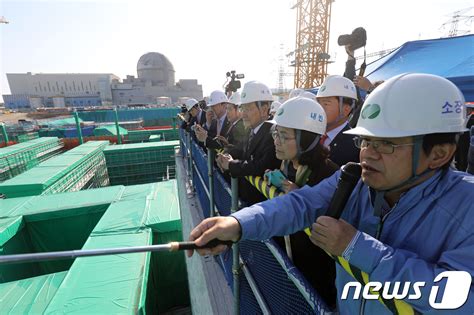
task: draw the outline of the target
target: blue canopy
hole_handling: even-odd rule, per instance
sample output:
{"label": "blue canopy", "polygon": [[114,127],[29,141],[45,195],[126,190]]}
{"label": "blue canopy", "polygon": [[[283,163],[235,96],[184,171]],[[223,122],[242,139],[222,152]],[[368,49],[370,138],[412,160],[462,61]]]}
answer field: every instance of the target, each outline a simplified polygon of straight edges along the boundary
{"label": "blue canopy", "polygon": [[412,41],[404,44],[389,54],[369,64],[366,69],[365,74],[372,83],[378,80],[386,80],[394,76],[402,73],[411,72],[426,73],[438,75],[448,79],[458,86],[464,94],[466,101],[470,102],[474,102],[474,35],[427,40]]}

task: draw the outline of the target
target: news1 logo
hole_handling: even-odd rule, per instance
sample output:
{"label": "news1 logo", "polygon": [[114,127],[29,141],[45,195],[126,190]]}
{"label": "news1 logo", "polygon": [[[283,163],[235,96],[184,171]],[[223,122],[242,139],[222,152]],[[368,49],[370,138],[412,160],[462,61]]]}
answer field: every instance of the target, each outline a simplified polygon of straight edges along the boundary
{"label": "news1 logo", "polygon": [[[456,309],[462,306],[466,303],[471,285],[472,279],[471,275],[465,271],[444,271],[435,277],[434,284],[431,289],[429,297],[429,303],[432,308],[448,310]],[[401,282],[386,282],[383,284],[380,282],[372,281],[363,286],[362,295],[364,299],[371,300],[378,300],[379,294],[385,299],[400,299],[417,300],[421,298],[421,288],[425,286],[426,282],[406,282],[402,284]],[[343,289],[341,300],[347,300],[351,287],[355,288],[354,289],[353,299],[359,299],[362,287],[361,282],[353,281],[346,284]],[[438,296],[440,286],[436,284],[440,282],[446,278],[446,282],[442,296]],[[409,294],[410,288],[415,293]]]}

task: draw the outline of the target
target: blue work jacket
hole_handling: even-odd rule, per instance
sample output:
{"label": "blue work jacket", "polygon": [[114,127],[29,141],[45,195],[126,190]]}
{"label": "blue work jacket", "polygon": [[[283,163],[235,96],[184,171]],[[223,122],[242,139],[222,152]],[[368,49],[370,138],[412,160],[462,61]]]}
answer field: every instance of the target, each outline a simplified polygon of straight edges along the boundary
{"label": "blue work jacket", "polygon": [[[382,218],[375,216],[371,191],[360,179],[348,201],[341,217],[362,232],[354,245],[348,262],[369,275],[370,281],[391,282],[421,281],[427,283],[421,289],[421,298],[414,300],[403,299],[416,310],[425,314],[474,314],[474,291],[472,282],[466,304],[455,310],[437,310],[432,308],[429,301],[430,293],[434,286],[439,286],[442,293],[447,280],[434,283],[435,277],[443,271],[452,270],[467,271],[473,278],[474,274],[474,177],[466,173],[450,170],[438,171],[430,178],[405,192],[394,207]],[[242,239],[263,240],[275,235],[287,235],[311,226],[317,217],[325,214],[335,190],[340,171],[313,187],[306,186],[281,197],[275,198],[238,211],[233,215],[240,223],[242,230]],[[341,294],[346,283],[356,280],[337,264],[336,286],[338,291],[338,309],[341,314],[392,314],[379,300],[351,299],[341,300]],[[379,225],[383,222],[379,238],[375,238]]]}

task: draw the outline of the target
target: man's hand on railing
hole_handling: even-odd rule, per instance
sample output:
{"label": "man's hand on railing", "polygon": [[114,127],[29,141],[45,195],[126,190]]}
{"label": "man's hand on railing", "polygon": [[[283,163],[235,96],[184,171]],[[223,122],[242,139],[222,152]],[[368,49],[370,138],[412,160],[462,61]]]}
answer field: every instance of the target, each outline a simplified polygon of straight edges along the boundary
{"label": "man's hand on railing", "polygon": [[[195,241],[195,245],[202,246],[214,239],[236,242],[241,238],[241,230],[240,223],[233,217],[221,217],[208,218],[204,220],[192,230],[189,237],[188,241]],[[217,255],[225,251],[229,247],[226,245],[222,245],[222,244],[212,248],[200,249],[197,250],[198,254],[202,256],[209,255]],[[186,256],[191,257],[195,251],[189,249]]]}

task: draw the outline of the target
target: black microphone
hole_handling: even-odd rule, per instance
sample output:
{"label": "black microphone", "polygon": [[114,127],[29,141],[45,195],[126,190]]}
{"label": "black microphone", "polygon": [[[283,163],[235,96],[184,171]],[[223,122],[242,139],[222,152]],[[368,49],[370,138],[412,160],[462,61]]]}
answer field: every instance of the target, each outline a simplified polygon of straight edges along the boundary
{"label": "black microphone", "polygon": [[354,162],[350,162],[342,167],[341,175],[338,180],[336,190],[330,202],[328,210],[326,215],[336,219],[339,219],[346,204],[350,196],[361,176],[362,169],[360,165]]}
{"label": "black microphone", "polygon": [[468,166],[466,171],[469,173],[474,175],[474,126],[471,126],[470,133],[470,146],[468,152]]}

